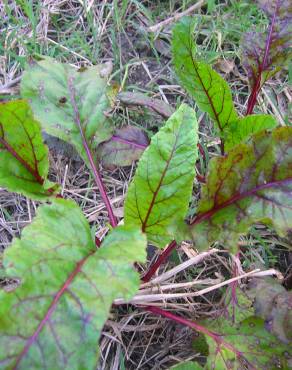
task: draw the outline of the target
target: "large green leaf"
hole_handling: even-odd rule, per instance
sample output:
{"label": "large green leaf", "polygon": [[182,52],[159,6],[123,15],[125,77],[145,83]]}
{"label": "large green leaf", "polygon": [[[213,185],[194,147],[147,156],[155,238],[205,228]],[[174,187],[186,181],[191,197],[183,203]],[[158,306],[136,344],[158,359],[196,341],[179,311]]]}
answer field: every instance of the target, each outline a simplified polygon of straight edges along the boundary
{"label": "large green leaf", "polygon": [[194,110],[183,104],[169,119],[163,128],[152,138],[150,146],[146,149],[141,158],[133,181],[130,186],[125,204],[125,224],[136,225],[141,227],[142,231],[147,233],[148,240],[159,247],[163,247],[174,238],[175,228],[170,227],[176,224],[183,221],[188,209],[188,203],[191,197],[192,187],[195,171],[195,163],[197,155],[197,122]]}
{"label": "large green leaf", "polygon": [[249,139],[251,135],[264,130],[274,128],[278,125],[274,117],[270,115],[249,115],[238,120],[230,124],[228,128],[225,132],[225,138],[224,147],[226,151],[230,150],[236,145]]}
{"label": "large green leaf", "polygon": [[24,229],[21,239],[16,239],[10,248],[5,250],[4,263],[8,276],[21,277],[21,285],[10,293],[0,291],[0,367],[7,369],[95,369],[98,361],[98,341],[114,298],[119,297],[131,298],[139,288],[139,275],[134,270],[132,265],[134,261],[144,262],[146,258],[146,238],[138,229],[122,226],[115,229],[108,235],[100,249],[96,248],[91,236],[89,225],[78,206],[72,201],[58,199],[51,205],[45,205],[40,207],[32,224]]}
{"label": "large green leaf", "polygon": [[288,345],[285,345],[278,341],[276,337],[267,332],[264,327],[264,321],[260,318],[251,316],[239,323],[233,325],[228,321],[223,318],[208,325],[208,329],[214,332],[220,333],[217,341],[206,335],[206,339],[209,346],[209,354],[206,366],[207,370],[216,369],[220,370],[227,369],[257,369],[261,370],[272,369],[289,369],[288,364],[292,358],[292,354]]}
{"label": "large green leaf", "polygon": [[47,180],[49,165],[47,147],[43,144],[40,127],[39,123],[33,117],[32,112],[27,102],[23,100],[16,100],[5,103],[0,103],[0,185],[11,191],[21,193],[28,196],[33,199],[42,200],[56,194],[59,186]]}
{"label": "large green leaf", "polygon": [[250,144],[239,144],[224,157],[215,158],[210,161],[206,184],[203,187],[197,215],[191,223],[190,230],[197,247],[205,250],[213,242],[218,241],[223,243],[225,247],[236,247],[239,235],[247,233],[250,226],[257,222],[262,222],[268,225],[273,225],[282,236],[291,228],[292,210],[292,128],[283,127],[274,130],[271,134],[264,132],[256,134]]}
{"label": "large green leaf", "polygon": [[237,121],[238,117],[233,104],[231,91],[228,85],[221,76],[217,73],[207,64],[198,60],[196,56],[196,48],[193,39],[194,23],[192,18],[187,17],[182,19],[173,29],[172,51],[173,55],[173,62],[178,76],[182,85],[195,100],[200,109],[204,112],[207,112],[214,121],[221,132],[232,122]]}
{"label": "large green leaf", "polygon": [[111,98],[114,94],[114,89],[107,84],[107,72],[105,65],[101,65],[83,68],[78,70],[71,65],[59,63],[48,57],[44,57],[39,61],[33,63],[24,74],[21,83],[21,92],[23,97],[28,98],[32,107],[34,114],[41,123],[44,130],[48,133],[72,144],[88,165],[88,154],[85,149],[87,145],[92,154],[100,143],[107,140],[111,137],[114,127],[108,117],[108,114],[111,107]]}

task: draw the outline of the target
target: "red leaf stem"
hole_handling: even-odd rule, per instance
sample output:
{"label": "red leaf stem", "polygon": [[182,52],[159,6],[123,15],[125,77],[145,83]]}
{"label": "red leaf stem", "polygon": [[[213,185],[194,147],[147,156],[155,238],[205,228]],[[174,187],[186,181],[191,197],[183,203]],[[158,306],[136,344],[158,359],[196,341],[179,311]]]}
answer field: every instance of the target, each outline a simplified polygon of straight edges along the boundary
{"label": "red leaf stem", "polygon": [[148,271],[142,278],[143,282],[145,283],[150,281],[152,277],[164,261],[168,258],[172,251],[176,248],[177,244],[176,241],[173,240],[163,251],[158,258],[154,264],[150,267]]}

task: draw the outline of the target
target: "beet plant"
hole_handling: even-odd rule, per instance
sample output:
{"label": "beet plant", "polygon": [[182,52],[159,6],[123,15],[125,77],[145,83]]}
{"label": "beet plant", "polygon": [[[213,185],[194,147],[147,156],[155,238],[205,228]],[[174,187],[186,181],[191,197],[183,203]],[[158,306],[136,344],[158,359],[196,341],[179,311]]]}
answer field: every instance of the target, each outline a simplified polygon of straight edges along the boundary
{"label": "beet plant", "polygon": [[[109,65],[103,65],[78,69],[43,56],[31,62],[22,78],[21,91],[23,99],[0,104],[0,186],[42,202],[33,221],[4,253],[1,275],[19,280],[18,287],[0,292],[0,364],[2,369],[95,369],[99,361],[98,341],[114,300],[118,297],[128,301],[138,292],[141,280],[148,281],[173,249],[183,240],[192,240],[195,248],[206,251],[215,241],[231,253],[238,253],[238,238],[248,233],[251,225],[260,222],[274,229],[283,237],[291,230],[292,206],[292,127],[278,127],[275,119],[268,115],[251,115],[260,86],[272,73],[271,66],[279,60],[273,57],[274,48],[288,46],[280,40],[286,30],[286,21],[276,20],[286,14],[281,10],[288,4],[280,0],[265,8],[272,17],[264,52],[269,54],[255,64],[246,62],[247,70],[252,66],[253,83],[247,116],[241,117],[234,107],[230,88],[220,75],[196,57],[196,47],[193,41],[193,21],[187,17],[174,27],[172,45],[175,70],[182,85],[194,99],[199,108],[213,120],[221,140],[221,156],[211,159],[195,216],[187,220],[194,179],[199,140],[196,112],[184,103],[176,110],[150,142],[142,129],[129,126],[117,129],[111,115],[118,89],[108,83]],[[252,289],[255,299],[254,308],[238,288],[232,290],[225,314],[216,320],[194,322],[162,309],[150,306],[141,308],[192,328],[204,335],[207,352],[206,364],[182,364],[180,368],[231,369],[289,369],[292,365],[292,356],[289,342],[292,338],[291,319],[291,294],[280,287],[271,290],[271,283],[256,282]],[[59,185],[48,181],[48,150],[42,139],[42,130],[73,145],[92,173],[105,204],[112,229],[102,241],[95,239],[88,222],[77,204],[60,196]],[[139,158],[138,165],[125,200],[124,225],[118,225],[103,183],[100,164],[110,167],[127,165]],[[134,266],[135,262],[145,263],[147,243],[165,250],[145,276],[140,277]],[[285,57],[280,57],[281,63],[272,70],[283,68]]]}

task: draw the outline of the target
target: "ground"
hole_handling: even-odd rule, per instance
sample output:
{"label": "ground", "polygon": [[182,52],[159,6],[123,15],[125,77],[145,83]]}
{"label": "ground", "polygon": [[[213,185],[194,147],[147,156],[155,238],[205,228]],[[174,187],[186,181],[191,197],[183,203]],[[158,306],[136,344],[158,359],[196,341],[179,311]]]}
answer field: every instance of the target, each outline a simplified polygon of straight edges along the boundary
{"label": "ground", "polygon": [[[197,109],[201,141],[211,157],[219,154],[218,141],[212,125],[179,85],[173,70],[171,60],[170,39],[173,22],[151,33],[148,28],[174,15],[189,9],[196,1],[185,1],[166,0],[162,1],[112,0],[97,1],[87,0],[46,0],[42,1],[22,0],[3,0],[0,5],[0,100],[8,100],[19,96],[19,81],[28,58],[36,54],[44,54],[74,65],[81,66],[113,61],[113,78],[123,91],[140,92],[169,104],[174,108],[184,100]],[[197,337],[193,331],[169,322],[134,306],[113,307],[110,319],[105,325],[101,342],[101,358],[100,369],[165,369],[181,360],[198,357],[192,346]],[[197,20],[196,40],[201,54],[231,85],[236,108],[243,114],[246,107],[248,88],[246,74],[240,63],[240,41],[243,33],[251,27],[264,28],[267,22],[251,0],[202,1],[205,5],[191,13]],[[173,286],[164,288],[162,292],[183,294],[181,298],[167,298],[156,301],[156,305],[181,313],[186,317],[193,319],[212,315],[220,301],[222,290],[215,285],[232,276],[232,261],[227,253],[214,253],[200,263],[181,271],[166,282]],[[101,198],[89,172],[74,153],[63,152],[59,146],[51,146],[51,179],[61,184],[64,197],[73,199],[79,203],[98,236],[102,238],[108,230],[107,214]],[[274,232],[260,225],[256,225],[248,236],[240,241],[243,250],[241,262],[245,272],[249,271],[256,267],[275,268],[287,277],[292,255],[285,250],[289,240],[280,239]],[[19,236],[23,227],[31,222],[38,204],[22,196],[10,193],[0,188],[0,247],[3,251],[11,242],[12,238]],[[288,107],[291,102],[291,93],[288,86],[288,75],[285,71],[266,84],[260,95],[258,111],[273,114],[282,126],[289,122]],[[164,124],[164,117],[144,107],[128,107],[120,103],[113,114],[117,125],[130,123],[144,128],[150,137]],[[127,188],[135,170],[135,163],[131,167],[119,168],[112,171],[103,170],[102,173],[115,214],[121,221],[123,217],[123,203]],[[163,272],[197,255],[190,245],[183,244],[158,273],[163,277]],[[193,286],[190,281],[195,281],[197,291],[211,285],[216,287],[208,293],[192,298]],[[195,183],[190,214],[194,212],[197,204],[199,185]],[[149,263],[156,258],[157,251],[150,250]],[[205,175],[206,163],[202,160],[200,166],[201,175]],[[146,271],[148,265],[139,268]],[[176,283],[186,283],[177,287]]]}

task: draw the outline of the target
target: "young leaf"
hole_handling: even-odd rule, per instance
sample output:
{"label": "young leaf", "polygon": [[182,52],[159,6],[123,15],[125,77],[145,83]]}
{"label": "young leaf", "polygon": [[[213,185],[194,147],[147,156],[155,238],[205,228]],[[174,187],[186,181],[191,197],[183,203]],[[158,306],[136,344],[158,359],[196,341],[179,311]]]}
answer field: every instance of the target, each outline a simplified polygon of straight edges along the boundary
{"label": "young leaf", "polygon": [[144,131],[136,127],[132,126],[127,126],[120,129],[117,129],[111,139],[101,144],[100,145],[97,151],[97,155],[101,161],[101,162],[106,168],[110,168],[118,166],[127,166],[131,165],[133,161],[138,160],[149,143],[148,138]]}
{"label": "young leaf", "polygon": [[249,227],[256,222],[261,222],[274,226],[281,236],[291,228],[292,206],[292,128],[282,127],[274,130],[271,134],[261,132],[254,136],[250,145],[240,144],[231,151],[225,157],[215,158],[210,161],[207,182],[203,187],[197,215],[191,223],[190,230],[198,248],[205,249],[212,243],[216,241],[223,243],[226,248],[236,247],[239,235],[248,232]]}
{"label": "young leaf", "polygon": [[107,84],[107,74],[106,65],[101,65],[83,68],[78,70],[68,64],[59,63],[48,57],[42,57],[41,61],[35,62],[30,66],[23,76],[21,84],[21,92],[23,97],[28,98],[32,107],[34,114],[41,123],[44,130],[48,133],[72,144],[76,149],[85,162],[89,165],[87,149],[93,154],[99,144],[104,141],[110,139],[114,128],[106,113],[111,109],[111,96],[114,95],[114,89]]}
{"label": "young leaf", "polygon": [[230,150],[235,146],[240,143],[249,140],[250,136],[256,133],[267,129],[271,129],[277,126],[277,123],[274,117],[270,115],[250,115],[245,117],[241,118],[237,121],[231,123],[225,133],[224,147],[226,151]]}
{"label": "young leaf", "polygon": [[39,124],[34,118],[27,102],[23,100],[17,100],[5,103],[0,103],[0,185],[11,191],[23,194],[31,198],[38,200],[43,200],[58,193],[58,185],[47,180],[49,166],[48,155],[48,149],[43,143]]}
{"label": "young leaf", "polygon": [[255,105],[258,93],[264,83],[287,64],[290,59],[292,54],[291,50],[292,15],[292,5],[290,0],[258,0],[257,2],[262,10],[265,12],[270,22],[269,26],[266,32],[257,32],[253,31],[245,34],[242,41],[242,55],[243,65],[246,70],[252,90],[248,103],[247,114],[251,114]]}
{"label": "young leaf", "polygon": [[165,247],[165,245],[175,238],[175,232],[172,226],[179,222],[181,222],[186,215],[191,194],[195,170],[195,163],[197,155],[197,122],[194,110],[183,104],[169,119],[164,127],[152,138],[150,146],[146,149],[141,158],[133,181],[130,186],[125,204],[125,224],[141,226],[142,231],[147,233],[148,240],[159,247]]}
{"label": "young leaf", "polygon": [[237,121],[238,117],[233,104],[231,92],[228,85],[221,76],[217,73],[206,63],[198,61],[196,55],[196,48],[193,39],[194,24],[191,17],[182,19],[174,28],[172,44],[173,60],[176,72],[180,80],[182,85],[195,100],[200,109],[204,112],[207,112],[217,125],[218,129],[222,132],[231,122]]}
{"label": "young leaf", "polygon": [[16,239],[10,248],[5,249],[4,264],[8,276],[21,277],[21,285],[10,293],[0,291],[0,366],[6,369],[93,369],[97,367],[99,337],[114,298],[122,296],[129,300],[138,289],[140,280],[132,265],[134,261],[144,262],[146,258],[146,238],[138,229],[122,226],[113,230],[105,240],[102,248],[97,249],[92,239],[89,225],[78,206],[74,202],[61,199],[56,201],[51,205],[45,205],[40,207],[32,224],[25,228],[20,239]]}
{"label": "young leaf", "polygon": [[267,332],[264,327],[264,321],[256,317],[250,317],[235,325],[233,327],[228,320],[222,319],[209,325],[208,329],[218,333],[218,339],[217,343],[213,338],[206,336],[206,339],[209,346],[209,354],[206,365],[207,369],[241,369],[245,368],[252,369],[288,369],[288,361],[291,361],[292,355],[288,346],[283,344],[277,340],[277,338]]}

